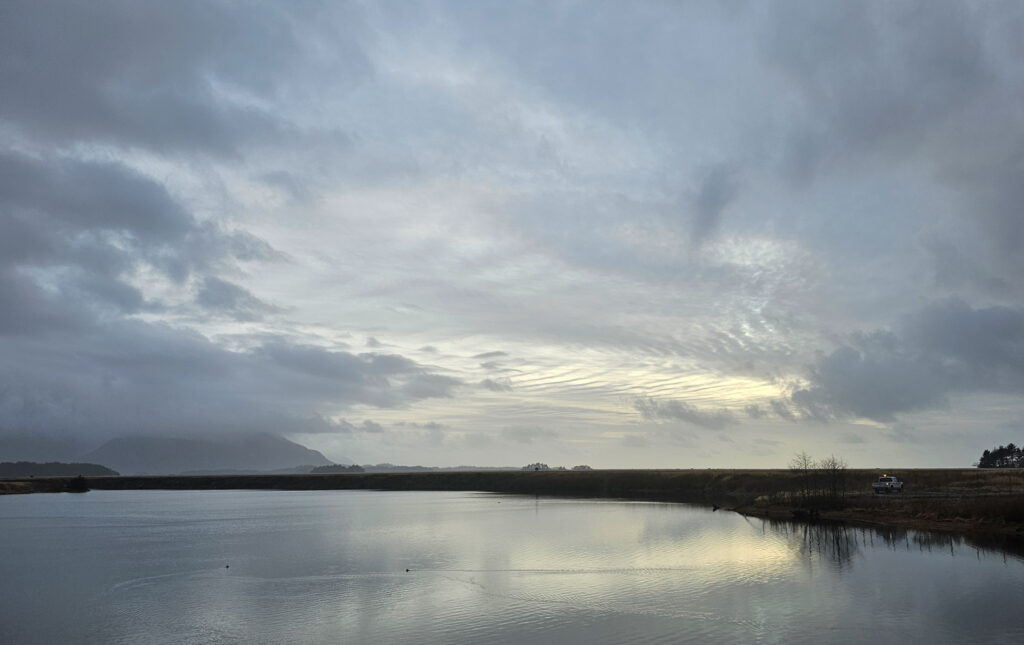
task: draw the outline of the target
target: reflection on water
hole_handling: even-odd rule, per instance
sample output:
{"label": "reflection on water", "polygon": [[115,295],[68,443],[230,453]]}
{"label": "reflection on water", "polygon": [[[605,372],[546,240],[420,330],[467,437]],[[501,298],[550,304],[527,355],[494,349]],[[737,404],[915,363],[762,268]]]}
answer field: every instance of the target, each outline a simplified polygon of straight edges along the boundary
{"label": "reflection on water", "polygon": [[1015,616],[1024,598],[1024,563],[1017,555],[968,543],[961,538],[911,531],[853,528],[833,523],[800,524],[752,519],[683,505],[609,501],[567,500],[446,492],[94,491],[86,495],[7,496],[0,503],[0,643],[281,643],[673,642],[856,643],[886,638],[907,642],[1021,642],[1024,626]]}
{"label": "reflection on water", "polygon": [[782,536],[790,543],[794,545],[802,558],[807,560],[814,559],[830,564],[839,572],[850,567],[859,551],[860,538],[865,532],[837,522],[790,522],[775,520],[762,520],[765,529]]}
{"label": "reflection on water", "polygon": [[815,557],[833,564],[838,571],[851,565],[862,546],[869,549],[886,548],[897,551],[939,552],[954,557],[970,554],[977,557],[985,556],[1024,562],[1024,545],[1012,536],[995,535],[986,537],[966,536],[935,532],[917,531],[882,525],[870,528],[852,527],[840,522],[821,521],[808,523],[773,520],[754,520],[763,522],[767,530],[786,536],[794,543],[799,544],[800,553],[809,558]]}

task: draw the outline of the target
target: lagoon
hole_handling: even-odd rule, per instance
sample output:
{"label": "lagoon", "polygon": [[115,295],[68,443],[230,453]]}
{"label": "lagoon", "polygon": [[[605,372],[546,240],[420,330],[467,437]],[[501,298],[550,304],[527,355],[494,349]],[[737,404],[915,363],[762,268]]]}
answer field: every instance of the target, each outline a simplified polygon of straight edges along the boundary
{"label": "lagoon", "polygon": [[626,501],[565,499],[459,492],[301,491],[93,491],[86,494],[0,496],[0,640],[4,643],[563,643],[869,643],[967,643],[1024,642],[1024,561],[1018,554],[974,546],[958,538],[924,532],[766,521],[690,505]]}

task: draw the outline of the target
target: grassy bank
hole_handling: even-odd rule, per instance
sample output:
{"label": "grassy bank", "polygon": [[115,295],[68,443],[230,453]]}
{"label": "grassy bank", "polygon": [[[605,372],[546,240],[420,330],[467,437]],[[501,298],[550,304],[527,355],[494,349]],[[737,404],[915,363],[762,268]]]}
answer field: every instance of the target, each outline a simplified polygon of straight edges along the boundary
{"label": "grassy bank", "polygon": [[[885,471],[907,481],[906,493],[875,496],[869,486],[882,472],[874,470],[849,470],[844,472],[844,485],[837,494],[823,495],[806,492],[806,478],[787,470],[643,470],[447,472],[302,475],[246,475],[232,476],[90,477],[85,479],[89,488],[113,490],[171,489],[176,490],[247,489],[299,490],[331,490],[348,489],[484,491],[514,494],[668,501],[713,505],[763,517],[812,517],[959,532],[1024,533],[1024,470],[922,469]],[[59,492],[72,486],[71,478],[38,478],[0,481],[0,492]]]}

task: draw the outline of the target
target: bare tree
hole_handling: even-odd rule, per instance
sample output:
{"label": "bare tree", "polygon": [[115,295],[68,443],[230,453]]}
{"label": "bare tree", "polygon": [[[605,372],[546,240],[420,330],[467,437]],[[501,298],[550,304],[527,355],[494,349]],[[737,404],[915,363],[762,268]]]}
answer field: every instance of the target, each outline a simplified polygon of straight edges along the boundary
{"label": "bare tree", "polygon": [[845,461],[837,457],[833,454],[828,457],[821,460],[817,465],[822,472],[827,496],[834,501],[845,500],[847,489],[847,480],[846,473],[847,465]]}
{"label": "bare tree", "polygon": [[815,467],[815,463],[812,457],[805,450],[795,455],[789,463],[790,470],[798,475],[798,483],[800,495],[804,505],[808,502],[811,492],[811,474]]}

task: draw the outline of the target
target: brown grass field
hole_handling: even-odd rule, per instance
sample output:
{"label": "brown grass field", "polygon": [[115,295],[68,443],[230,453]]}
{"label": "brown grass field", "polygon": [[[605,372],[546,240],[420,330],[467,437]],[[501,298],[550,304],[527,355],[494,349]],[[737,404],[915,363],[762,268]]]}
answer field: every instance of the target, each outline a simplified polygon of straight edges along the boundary
{"label": "brown grass field", "polygon": [[[1024,469],[895,469],[887,470],[843,470],[839,485],[828,491],[819,474],[802,475],[788,470],[650,470],[417,472],[314,475],[249,475],[227,476],[88,477],[85,481],[90,489],[170,489],[174,490],[233,489],[313,490],[344,489],[482,491],[514,494],[665,501],[712,505],[749,515],[778,518],[816,518],[963,533],[992,533],[1024,535]],[[67,492],[73,478],[38,478],[0,481],[0,493]],[[904,479],[907,490],[900,494],[876,495],[869,485],[884,472]]]}

